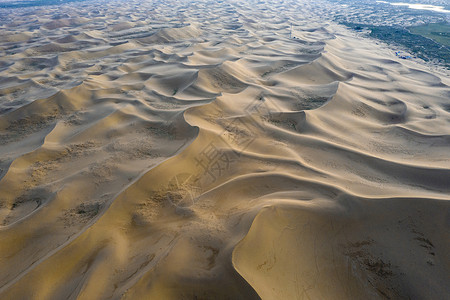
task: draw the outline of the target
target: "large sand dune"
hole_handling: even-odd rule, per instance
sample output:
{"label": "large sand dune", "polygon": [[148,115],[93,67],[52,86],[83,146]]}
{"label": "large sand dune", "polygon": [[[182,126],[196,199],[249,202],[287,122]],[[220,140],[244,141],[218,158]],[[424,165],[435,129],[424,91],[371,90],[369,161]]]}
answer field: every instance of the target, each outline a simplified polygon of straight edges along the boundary
{"label": "large sand dune", "polygon": [[[66,5],[1,11],[0,34],[0,299],[341,299],[445,299],[450,293],[450,82],[449,76],[413,61],[399,60],[387,46],[375,43],[326,20],[315,1],[125,1],[87,2]],[[295,39],[288,38],[291,22]]]}

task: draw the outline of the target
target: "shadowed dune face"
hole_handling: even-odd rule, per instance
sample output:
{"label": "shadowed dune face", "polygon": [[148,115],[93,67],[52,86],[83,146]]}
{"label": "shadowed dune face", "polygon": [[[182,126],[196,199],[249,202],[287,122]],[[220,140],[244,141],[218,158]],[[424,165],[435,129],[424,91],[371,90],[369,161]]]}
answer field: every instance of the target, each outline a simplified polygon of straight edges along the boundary
{"label": "shadowed dune face", "polygon": [[[399,61],[391,51],[325,20],[315,2],[277,1],[136,1],[86,2],[76,4],[0,11],[0,261],[0,298],[5,299],[381,299],[425,298],[442,299],[450,293],[448,282],[450,263],[450,156],[450,81],[447,76],[429,70],[415,62]],[[290,23],[297,39],[289,39]]]}

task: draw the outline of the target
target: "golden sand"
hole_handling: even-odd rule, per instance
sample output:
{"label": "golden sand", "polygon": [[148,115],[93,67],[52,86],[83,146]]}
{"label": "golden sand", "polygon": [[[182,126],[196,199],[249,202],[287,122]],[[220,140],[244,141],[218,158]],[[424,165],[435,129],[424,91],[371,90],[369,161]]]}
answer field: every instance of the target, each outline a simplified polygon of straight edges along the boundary
{"label": "golden sand", "polygon": [[[130,1],[101,3],[83,2],[67,5],[14,10],[0,28],[0,275],[0,299],[358,299],[444,299],[450,294],[450,87],[450,78],[417,62],[399,60],[387,46],[370,41],[326,20],[306,2],[291,1],[155,2]],[[290,23],[296,39],[289,39]]]}

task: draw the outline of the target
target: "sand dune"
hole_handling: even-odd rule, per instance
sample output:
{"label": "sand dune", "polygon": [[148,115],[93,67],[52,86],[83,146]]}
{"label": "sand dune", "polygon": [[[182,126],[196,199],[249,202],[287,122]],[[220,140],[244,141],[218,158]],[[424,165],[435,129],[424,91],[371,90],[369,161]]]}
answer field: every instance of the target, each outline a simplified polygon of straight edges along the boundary
{"label": "sand dune", "polygon": [[[0,299],[351,299],[444,299],[449,293],[450,256],[450,156],[450,78],[415,61],[399,60],[386,45],[377,44],[322,18],[313,2],[278,1],[112,2],[86,2],[14,11],[0,23],[0,241]],[[288,39],[291,22],[296,39]]]}

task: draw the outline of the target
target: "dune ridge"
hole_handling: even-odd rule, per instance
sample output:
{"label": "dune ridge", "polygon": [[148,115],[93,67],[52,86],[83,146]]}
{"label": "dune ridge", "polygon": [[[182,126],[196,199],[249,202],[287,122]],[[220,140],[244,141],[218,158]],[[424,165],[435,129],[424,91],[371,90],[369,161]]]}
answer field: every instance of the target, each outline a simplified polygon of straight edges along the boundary
{"label": "dune ridge", "polygon": [[[0,299],[335,299],[442,299],[449,294],[450,246],[450,125],[450,78],[413,61],[400,61],[386,45],[377,44],[322,18],[317,2],[273,1],[163,1],[87,2],[48,8],[31,8],[14,12],[14,21],[4,18],[0,31],[0,140]],[[296,39],[288,38],[292,22]]]}

